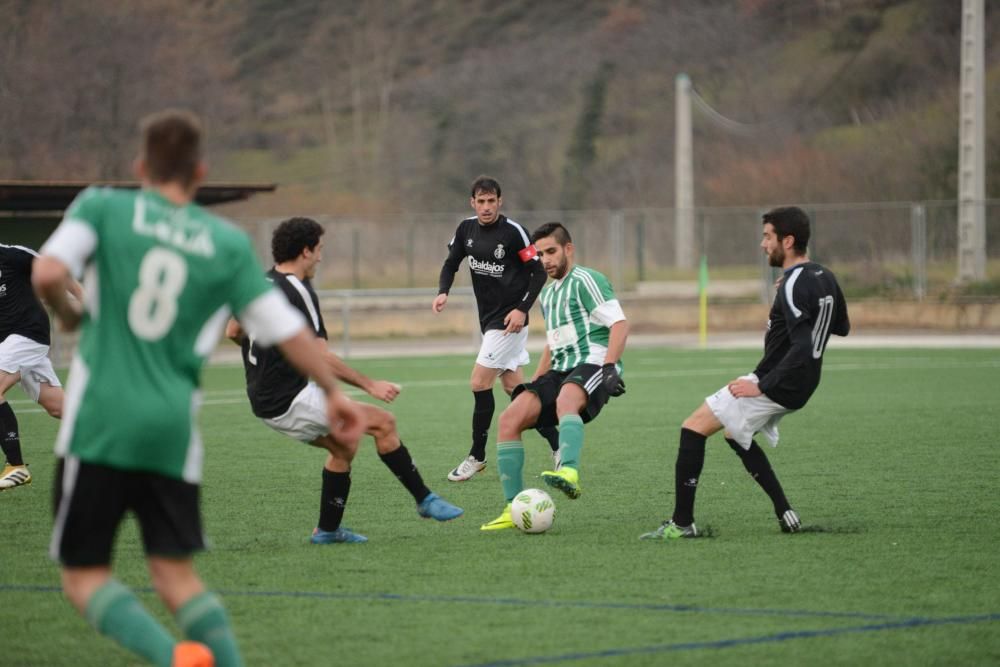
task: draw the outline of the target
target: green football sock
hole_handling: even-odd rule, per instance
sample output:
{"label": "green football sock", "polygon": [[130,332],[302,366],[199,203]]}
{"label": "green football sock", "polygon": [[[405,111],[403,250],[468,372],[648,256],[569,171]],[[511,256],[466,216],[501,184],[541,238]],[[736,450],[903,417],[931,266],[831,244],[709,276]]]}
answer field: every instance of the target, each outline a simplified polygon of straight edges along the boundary
{"label": "green football sock", "polygon": [[86,606],[85,616],[88,621],[98,632],[111,638],[129,650],[145,658],[150,662],[161,667],[170,667],[173,660],[173,653],[176,640],[160,623],[153,618],[130,589],[119,582],[112,579],[93,593]]}
{"label": "green football sock", "polygon": [[216,667],[241,667],[243,664],[231,626],[225,610],[217,596],[206,591],[188,600],[176,613],[176,620],[188,638],[206,644],[214,654]]}
{"label": "green football sock", "polygon": [[516,495],[523,489],[523,478],[524,450],[522,441],[497,442],[497,464],[504,495],[507,502],[511,502]]}
{"label": "green football sock", "polygon": [[582,418],[574,413],[562,417],[559,422],[561,465],[579,470],[580,458],[584,438]]}

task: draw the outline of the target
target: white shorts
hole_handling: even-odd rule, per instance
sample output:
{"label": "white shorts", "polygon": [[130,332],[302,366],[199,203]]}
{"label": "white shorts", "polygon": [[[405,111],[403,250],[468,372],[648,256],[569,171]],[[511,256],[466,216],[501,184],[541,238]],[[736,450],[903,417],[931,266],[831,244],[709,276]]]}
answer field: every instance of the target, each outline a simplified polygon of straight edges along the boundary
{"label": "white shorts", "polygon": [[22,336],[14,334],[7,337],[0,345],[0,370],[10,374],[20,373],[20,384],[27,395],[34,401],[38,402],[42,383],[57,387],[62,386],[48,357],[49,347]]}
{"label": "white shorts", "polygon": [[513,371],[520,367],[528,364],[530,360],[526,347],[527,336],[528,332],[527,328],[522,328],[521,332],[511,333],[505,336],[503,330],[489,330],[484,334],[481,346],[476,361],[478,365],[503,371]]}
{"label": "white shorts", "polygon": [[[784,415],[793,411],[776,403],[765,395],[736,398],[726,386],[705,399],[708,406],[724,427],[729,436],[744,448],[748,450],[756,433],[761,431],[773,446],[777,445],[779,437],[777,424]],[[740,377],[758,383],[757,375],[751,374]]]}
{"label": "white shorts", "polygon": [[327,419],[327,402],[325,393],[315,383],[311,382],[300,391],[293,400],[287,411],[279,417],[262,419],[263,422],[274,430],[306,443],[312,443],[318,438],[326,436],[330,431]]}

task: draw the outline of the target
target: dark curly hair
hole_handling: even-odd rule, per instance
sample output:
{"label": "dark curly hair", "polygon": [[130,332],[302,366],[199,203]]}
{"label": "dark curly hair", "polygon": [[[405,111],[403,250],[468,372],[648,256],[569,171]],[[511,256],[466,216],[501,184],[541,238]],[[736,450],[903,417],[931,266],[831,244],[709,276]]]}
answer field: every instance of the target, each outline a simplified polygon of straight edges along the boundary
{"label": "dark curly hair", "polygon": [[274,232],[272,239],[272,253],[274,262],[278,264],[295,259],[307,248],[311,250],[317,246],[325,231],[319,223],[312,219],[304,217],[294,217],[281,222]]}

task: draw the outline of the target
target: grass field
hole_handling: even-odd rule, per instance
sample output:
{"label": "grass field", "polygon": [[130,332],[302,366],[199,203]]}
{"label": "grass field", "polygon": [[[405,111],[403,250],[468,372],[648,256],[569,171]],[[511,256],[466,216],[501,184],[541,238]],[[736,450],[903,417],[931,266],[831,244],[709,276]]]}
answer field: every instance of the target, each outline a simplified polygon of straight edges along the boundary
{"label": "grass field", "polygon": [[[346,524],[371,538],[367,545],[312,546],[306,542],[317,516],[322,453],[274,434],[250,416],[238,367],[208,368],[203,426],[207,449],[203,515],[214,548],[196,561],[207,583],[225,598],[248,665],[577,665],[1000,664],[1000,532],[996,515],[1000,446],[996,377],[1000,374],[1000,350],[838,350],[834,339],[828,352],[823,383],[807,408],[782,422],[782,444],[768,454],[808,532],[780,534],[769,503],[721,438],[711,438],[695,516],[714,536],[666,544],[640,542],[636,536],[655,527],[672,508],[673,470],[680,421],[709,393],[755,364],[759,351],[638,350],[626,354],[627,395],[614,401],[586,431],[582,473],[583,497],[573,502],[558,495],[555,527],[543,536],[478,531],[503,508],[495,466],[466,484],[448,483],[444,475],[466,453],[471,404],[466,382],[471,360],[468,356],[357,362],[366,373],[404,383],[394,409],[405,441],[430,487],[466,509],[466,516],[445,525],[419,519],[409,496],[377,458],[369,439],[356,460]],[[59,593],[57,569],[45,556],[50,526],[51,447],[57,423],[14,394],[26,454],[36,483],[0,495],[0,665],[111,667],[138,662],[85,625]],[[116,558],[117,573],[175,630],[148,587],[133,523],[121,533]],[[535,487],[549,460],[543,441],[533,432],[526,436],[526,483]]]}

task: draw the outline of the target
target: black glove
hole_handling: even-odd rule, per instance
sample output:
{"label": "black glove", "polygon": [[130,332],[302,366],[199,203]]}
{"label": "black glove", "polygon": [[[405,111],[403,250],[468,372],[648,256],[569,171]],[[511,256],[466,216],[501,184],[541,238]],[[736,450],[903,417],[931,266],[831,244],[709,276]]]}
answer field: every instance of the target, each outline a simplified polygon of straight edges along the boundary
{"label": "black glove", "polygon": [[625,384],[620,375],[614,363],[608,363],[603,365],[602,370],[603,375],[602,382],[605,389],[609,395],[614,397],[619,396],[625,393]]}

